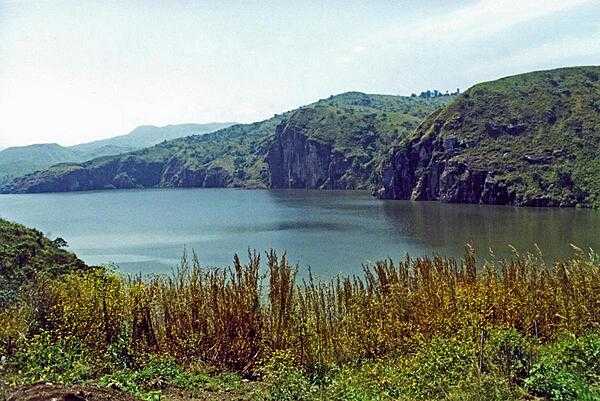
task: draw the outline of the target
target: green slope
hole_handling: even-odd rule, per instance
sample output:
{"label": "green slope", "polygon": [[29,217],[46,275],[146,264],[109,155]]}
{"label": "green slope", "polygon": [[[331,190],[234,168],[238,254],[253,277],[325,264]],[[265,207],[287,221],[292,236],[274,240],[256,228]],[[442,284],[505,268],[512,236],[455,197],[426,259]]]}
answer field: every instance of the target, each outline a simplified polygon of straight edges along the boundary
{"label": "green slope", "polygon": [[203,134],[233,125],[230,123],[209,123],[207,124],[188,124],[170,125],[162,127],[148,126],[142,126],[138,127],[128,134],[102,140],[66,147],[56,144],[38,144],[26,146],[8,148],[0,151],[0,184],[8,182],[13,178],[44,169],[59,163],[72,162],[77,163],[103,156],[120,154],[151,146],[165,140],[169,140],[190,135]]}
{"label": "green slope", "polygon": [[533,72],[475,85],[442,110],[432,115],[400,146],[393,150],[381,167],[379,195],[384,198],[427,200],[440,200],[449,202],[492,203],[538,206],[587,206],[600,205],[600,67],[591,66]]}
{"label": "green slope", "polygon": [[[372,165],[373,160],[380,157],[382,148],[403,137],[416,127],[423,118],[443,104],[449,101],[451,97],[428,99],[363,94],[351,92],[329,98],[257,123],[235,125],[207,135],[180,138],[127,154],[111,157],[105,157],[78,164],[64,164],[17,179],[3,188],[3,192],[41,192],[120,188],[151,187],[226,187],[234,186],[255,187],[266,187],[271,185],[272,169],[267,160],[268,154],[281,138],[280,132],[286,123],[302,121],[309,116],[303,123],[306,127],[300,134],[310,143],[326,143],[329,147],[330,157],[340,155],[351,158],[359,155],[361,164]],[[369,178],[360,172],[355,182],[348,183],[347,187],[367,187]]]}
{"label": "green slope", "polygon": [[51,241],[40,232],[15,223],[0,219],[0,308],[15,299],[21,287],[29,282],[34,275],[42,273],[55,276],[71,271],[89,269],[86,265],[73,254],[61,248],[60,240]]}

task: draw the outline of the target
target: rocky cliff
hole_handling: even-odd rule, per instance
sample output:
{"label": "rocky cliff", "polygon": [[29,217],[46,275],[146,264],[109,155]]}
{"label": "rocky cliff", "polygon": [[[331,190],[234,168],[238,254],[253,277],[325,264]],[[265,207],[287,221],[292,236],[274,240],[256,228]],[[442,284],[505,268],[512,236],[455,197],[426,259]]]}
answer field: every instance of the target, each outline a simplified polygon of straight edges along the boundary
{"label": "rocky cliff", "polygon": [[600,198],[600,67],[578,67],[524,74],[474,86],[446,107],[429,116],[412,135],[390,151],[379,167],[376,195],[385,199],[435,200],[462,203],[505,204],[521,206],[597,206]]}
{"label": "rocky cliff", "polygon": [[121,155],[99,158],[82,163],[61,164],[16,179],[2,188],[2,192],[12,193],[35,192],[58,192],[123,188],[167,187],[253,187],[330,189],[347,188],[369,188],[373,181],[373,175],[383,153],[391,144],[409,134],[427,115],[452,99],[451,95],[430,99],[365,94],[350,92],[319,101],[258,123],[235,125],[210,134],[191,136],[161,143],[151,147]]}
{"label": "rocky cliff", "polygon": [[158,187],[226,187],[231,184],[232,178],[228,172],[221,167],[195,168],[176,157],[172,157],[166,161],[150,161],[131,155],[120,157],[112,157],[102,162],[65,165],[58,165],[47,170],[42,173],[37,173],[20,178],[5,188],[5,192],[27,192],[31,193],[48,192],[64,192],[90,190],[145,188]]}
{"label": "rocky cliff", "polygon": [[[333,145],[311,137],[311,127],[309,123],[314,119],[315,110],[307,109],[298,112],[277,126],[274,140],[269,150],[266,158],[269,168],[270,188],[300,188],[323,189],[352,189],[368,185],[368,173],[358,171],[353,168],[352,158],[341,151],[335,149]],[[356,179],[356,175],[362,175],[362,180]]]}

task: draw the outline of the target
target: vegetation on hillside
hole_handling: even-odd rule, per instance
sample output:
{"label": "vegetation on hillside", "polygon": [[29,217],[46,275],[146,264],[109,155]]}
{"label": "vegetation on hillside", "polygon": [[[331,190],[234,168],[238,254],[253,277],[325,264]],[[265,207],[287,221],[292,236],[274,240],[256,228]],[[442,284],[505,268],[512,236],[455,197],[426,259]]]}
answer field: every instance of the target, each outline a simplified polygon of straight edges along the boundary
{"label": "vegetation on hillside", "polygon": [[210,132],[232,125],[232,123],[211,123],[207,124],[189,124],[169,125],[164,127],[142,126],[136,128],[128,134],[96,141],[70,146],[63,146],[53,143],[14,147],[0,150],[0,185],[5,184],[15,178],[62,163],[78,163],[103,156],[114,155],[129,152],[156,144],[165,140],[169,140],[185,136]]}
{"label": "vegetation on hillside", "polygon": [[518,75],[478,84],[469,89],[444,108],[428,117],[418,129],[390,154],[382,167],[384,173],[382,194],[387,197],[441,200],[452,202],[495,203],[540,206],[600,206],[600,82],[600,67],[590,66],[541,71]]}
{"label": "vegetation on hillside", "polygon": [[73,270],[59,276],[36,275],[16,299],[0,308],[0,352],[4,357],[0,365],[0,377],[6,389],[37,382],[86,383],[117,388],[143,399],[198,396],[219,399],[293,400],[519,400],[531,399],[566,400],[596,400],[600,395],[600,261],[598,255],[576,250],[571,258],[548,266],[539,255],[516,255],[506,260],[479,260],[469,246],[461,260],[440,257],[378,262],[366,267],[362,276],[334,278],[330,281],[297,280],[297,267],[289,264],[286,257],[268,251],[264,265],[259,254],[251,253],[246,264],[235,257],[232,268],[210,269],[201,267],[194,257],[184,259],[174,275],[127,279],[107,270]]}
{"label": "vegetation on hillside", "polygon": [[63,249],[67,242],[60,238],[51,241],[40,232],[15,223],[0,219],[0,308],[14,301],[19,295],[20,289],[26,284],[35,281],[36,276],[43,275],[50,277],[56,277],[68,272],[84,270],[89,268],[73,254]]}
{"label": "vegetation on hillside", "polygon": [[[381,157],[382,152],[391,144],[409,134],[430,113],[453,98],[448,96],[429,99],[379,95],[368,95],[356,92],[350,92],[325,99],[257,123],[235,125],[210,134],[186,137],[164,142],[148,148],[118,156],[100,158],[81,163],[65,163],[17,179],[3,188],[4,192],[39,192],[113,188],[117,187],[200,186],[265,187],[269,186],[269,170],[265,160],[269,147],[273,144],[277,125],[292,118],[304,118],[306,109],[314,111],[307,121],[306,137],[332,145],[344,155],[373,172]],[[368,187],[370,175],[358,174],[357,187]]]}

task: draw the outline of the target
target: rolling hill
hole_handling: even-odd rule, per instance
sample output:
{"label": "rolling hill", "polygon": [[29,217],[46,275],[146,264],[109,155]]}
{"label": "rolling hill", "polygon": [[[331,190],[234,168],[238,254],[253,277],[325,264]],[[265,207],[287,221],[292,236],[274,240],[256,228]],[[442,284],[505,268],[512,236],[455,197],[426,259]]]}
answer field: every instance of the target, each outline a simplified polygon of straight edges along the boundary
{"label": "rolling hill", "polygon": [[382,199],[436,200],[457,203],[505,204],[520,206],[600,206],[600,67],[589,66],[532,72],[475,85],[461,95],[429,98],[376,95],[350,92],[328,98],[257,123],[236,125],[206,135],[181,138],[118,156],[102,157],[82,163],[67,163],[18,178],[3,187],[1,191],[10,193],[68,191],[119,188],[168,187],[235,187],[345,189],[369,189]]}
{"label": "rolling hill", "polygon": [[47,168],[55,164],[67,162],[81,162],[98,157],[124,153],[150,146],[165,140],[170,140],[181,137],[196,134],[202,134],[233,125],[233,123],[209,123],[207,124],[190,124],[170,125],[162,127],[148,126],[142,126],[138,127],[128,134],[102,140],[66,147],[54,143],[5,148],[7,149],[0,150],[0,184],[8,182],[13,178]]}
{"label": "rolling hill", "polygon": [[451,100],[452,95],[433,98],[369,95],[356,92],[350,92],[328,98],[257,123],[236,125],[205,135],[196,135],[164,142],[151,147],[117,156],[97,158],[83,163],[64,163],[17,179],[2,188],[4,192],[43,192],[122,188],[159,187],[261,187],[284,188],[371,188],[374,171],[383,153],[391,144],[412,132],[425,117],[442,105]]}

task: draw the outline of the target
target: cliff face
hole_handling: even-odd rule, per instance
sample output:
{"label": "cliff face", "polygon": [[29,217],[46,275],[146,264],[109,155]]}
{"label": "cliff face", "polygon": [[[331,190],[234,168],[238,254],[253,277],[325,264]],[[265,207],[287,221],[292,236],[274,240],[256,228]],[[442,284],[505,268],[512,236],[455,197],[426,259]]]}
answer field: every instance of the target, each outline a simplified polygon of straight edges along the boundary
{"label": "cliff face", "polygon": [[388,149],[391,143],[409,134],[427,115],[453,98],[449,96],[427,99],[349,92],[320,101],[257,123],[236,125],[201,136],[191,136],[161,143],[151,147],[121,155],[98,158],[82,163],[62,164],[18,178],[1,188],[0,192],[13,193],[36,192],[58,192],[122,188],[167,187],[223,187],[345,189],[369,189],[384,149]]}
{"label": "cliff face", "polygon": [[537,203],[517,198],[517,194],[509,188],[503,180],[497,177],[496,171],[477,168],[453,159],[466,145],[457,138],[441,138],[438,133],[411,141],[401,147],[391,152],[391,156],[383,163],[380,173],[380,185],[376,194],[379,198],[386,199],[434,200],[452,203],[518,204],[524,204],[528,202],[532,205]]}
{"label": "cliff face", "polygon": [[444,108],[428,117],[409,139],[391,150],[380,166],[375,194],[384,199],[435,200],[460,203],[505,204],[520,206],[597,206],[600,200],[600,96],[600,67],[581,67],[531,73],[477,85]]}
{"label": "cliff face", "polygon": [[[295,115],[277,126],[274,140],[268,151],[266,158],[269,168],[270,188],[299,188],[322,189],[349,189],[354,187],[355,183],[348,179],[345,175],[351,167],[351,163],[342,153],[335,151],[331,145],[306,136],[310,128],[306,125],[307,120]],[[305,110],[300,114],[313,114],[315,110]]]}

